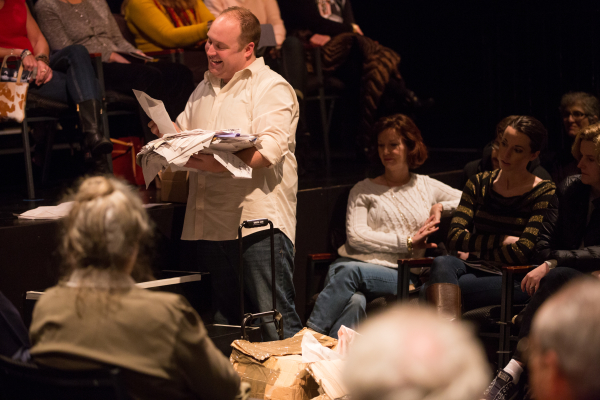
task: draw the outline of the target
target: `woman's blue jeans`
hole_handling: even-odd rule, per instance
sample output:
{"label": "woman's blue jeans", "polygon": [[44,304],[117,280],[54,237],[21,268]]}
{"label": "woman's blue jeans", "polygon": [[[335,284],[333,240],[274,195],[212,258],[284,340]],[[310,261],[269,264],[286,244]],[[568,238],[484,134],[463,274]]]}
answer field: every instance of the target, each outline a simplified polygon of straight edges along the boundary
{"label": "woman's blue jeans", "polygon": [[[428,282],[422,286],[420,294],[421,301],[424,301],[426,297],[425,293],[429,285],[437,283],[450,283],[459,285],[462,294],[463,312],[482,307],[501,303],[501,297],[502,277],[467,266],[463,261],[456,257],[452,256],[441,256],[435,258],[431,267],[430,278]],[[520,285],[520,281],[515,280],[514,284],[513,301],[517,304],[523,304],[529,299],[529,295],[521,290]]]}
{"label": "woman's blue jeans", "polygon": [[353,329],[366,315],[366,305],[368,300],[387,295],[397,295],[397,285],[398,271],[395,269],[343,257],[337,259],[330,267],[325,283],[325,287],[318,297],[314,308],[307,323],[309,328],[337,339],[337,334],[341,324]]}
{"label": "woman's blue jeans", "polygon": [[70,45],[54,53],[50,57],[50,67],[53,72],[53,78],[47,83],[39,86],[34,83],[30,84],[29,91],[44,97],[59,101],[65,103],[73,102],[77,104],[90,99],[101,100],[98,82],[92,64],[89,53],[85,47],[81,45]]}

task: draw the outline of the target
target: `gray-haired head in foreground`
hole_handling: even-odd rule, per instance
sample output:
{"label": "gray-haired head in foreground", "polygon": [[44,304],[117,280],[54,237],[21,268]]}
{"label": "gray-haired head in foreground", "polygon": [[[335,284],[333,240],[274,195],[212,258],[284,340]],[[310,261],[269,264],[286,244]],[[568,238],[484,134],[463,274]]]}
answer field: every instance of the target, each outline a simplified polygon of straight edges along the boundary
{"label": "gray-haired head in foreground", "polygon": [[355,341],[348,357],[348,362],[344,375],[344,380],[353,400],[475,400],[480,398],[490,379],[489,369],[481,347],[471,331],[460,323],[444,321],[431,309],[423,307],[397,306],[388,311],[367,321],[358,332],[362,334]]}
{"label": "gray-haired head in foreground", "polygon": [[563,372],[577,400],[600,399],[600,280],[592,277],[571,283],[545,303],[538,311],[534,319],[530,337],[535,341],[537,351],[542,354],[552,350],[556,353],[561,371]]}

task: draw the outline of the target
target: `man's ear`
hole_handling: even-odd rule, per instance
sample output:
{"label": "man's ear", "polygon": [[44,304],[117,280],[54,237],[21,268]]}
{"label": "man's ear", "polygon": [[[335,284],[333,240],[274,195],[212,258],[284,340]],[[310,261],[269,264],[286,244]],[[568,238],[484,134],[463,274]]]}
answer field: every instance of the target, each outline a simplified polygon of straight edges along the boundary
{"label": "man's ear", "polygon": [[247,44],[244,49],[244,53],[245,57],[250,58],[254,53],[255,43],[253,42],[251,42]]}
{"label": "man's ear", "polygon": [[589,124],[593,124],[598,122],[599,121],[598,116],[594,115],[592,115],[588,117]]}
{"label": "man's ear", "polygon": [[542,355],[544,364],[545,362],[549,377],[548,384],[552,385],[552,392],[556,394],[558,398],[572,398],[571,388],[566,376],[561,368],[557,353],[551,350]]}

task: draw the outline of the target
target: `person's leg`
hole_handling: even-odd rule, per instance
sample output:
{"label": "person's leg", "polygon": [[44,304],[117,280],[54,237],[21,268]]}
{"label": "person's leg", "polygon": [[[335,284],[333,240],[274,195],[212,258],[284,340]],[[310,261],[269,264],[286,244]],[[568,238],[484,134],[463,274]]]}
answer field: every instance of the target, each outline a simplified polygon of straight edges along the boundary
{"label": "person's leg", "polygon": [[460,318],[462,314],[461,299],[461,292],[458,283],[461,276],[466,273],[466,266],[463,261],[456,257],[452,256],[441,256],[435,258],[432,264],[429,281],[421,287],[420,294],[420,300],[433,305],[441,316],[452,321]]}
{"label": "person's leg", "polygon": [[29,85],[29,93],[34,93],[40,96],[54,100],[64,103],[69,103],[70,100],[67,89],[67,77],[65,73],[58,71],[53,71],[53,76],[51,80],[47,83],[39,86],[34,83]]}
{"label": "person's leg", "polygon": [[353,309],[349,304],[354,294],[359,291],[369,298],[373,298],[397,293],[397,279],[398,273],[397,269],[382,266],[354,260],[347,258],[341,258],[331,265],[328,274],[329,281],[319,295],[307,324],[311,328],[320,333],[337,335],[337,330],[331,329],[337,325],[353,326],[358,322],[357,316],[364,315],[364,311]]}
{"label": "person's leg", "polygon": [[[246,298],[249,302],[253,312],[270,311],[273,307],[272,297],[271,251],[271,247],[269,230],[264,230],[244,237],[243,242],[244,274],[244,286]],[[274,238],[276,298],[276,309],[283,315],[284,331],[284,337],[289,338],[302,329],[302,324],[294,306],[295,291],[293,283],[294,249],[292,241],[276,228]],[[263,340],[270,341],[279,339],[273,324],[262,325]]]}
{"label": "person's leg", "polygon": [[[502,276],[492,274],[479,270],[473,268],[467,267],[467,273],[461,276],[459,280],[459,285],[461,290],[463,303],[463,311],[469,311],[478,308],[487,306],[500,304],[502,296]],[[520,281],[515,279],[513,291],[513,304],[525,304],[529,299],[528,294],[522,292],[520,286]]]}
{"label": "person's leg", "polygon": [[366,310],[367,300],[364,294],[360,292],[355,292],[352,296],[342,311],[338,319],[334,323],[328,335],[329,336],[338,339],[338,334],[339,330],[342,325],[356,330],[357,325],[366,318]]}
{"label": "person's leg", "polygon": [[303,99],[306,94],[307,76],[308,75],[306,65],[305,54],[305,50],[301,40],[294,36],[290,36],[283,42],[281,50],[281,74],[290,84],[294,88],[298,94],[299,99]]}
{"label": "person's leg", "polygon": [[50,66],[54,71],[58,71],[66,74],[66,88],[69,96],[74,102],[78,104],[88,100],[101,100],[100,92],[98,83],[89,53],[85,47],[81,45],[71,45],[50,55]]}
{"label": "person's leg", "polygon": [[420,301],[426,301],[426,294],[427,290],[431,285],[439,283],[449,283],[457,285],[459,277],[466,273],[466,266],[459,258],[452,256],[437,256],[433,262],[430,271],[430,277],[428,281],[422,285],[419,293]]}

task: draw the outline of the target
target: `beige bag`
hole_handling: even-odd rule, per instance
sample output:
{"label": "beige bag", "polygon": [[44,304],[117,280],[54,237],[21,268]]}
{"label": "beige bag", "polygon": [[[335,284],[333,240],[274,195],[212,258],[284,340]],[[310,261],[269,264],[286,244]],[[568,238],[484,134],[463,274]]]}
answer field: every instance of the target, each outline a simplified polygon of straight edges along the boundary
{"label": "beige bag", "polygon": [[[0,121],[10,119],[18,122],[22,122],[25,116],[25,103],[29,84],[26,82],[21,82],[21,78],[23,71],[23,66],[21,62],[16,78],[16,82],[0,81]],[[6,69],[6,66],[9,55],[3,59],[1,70],[3,73]]]}

